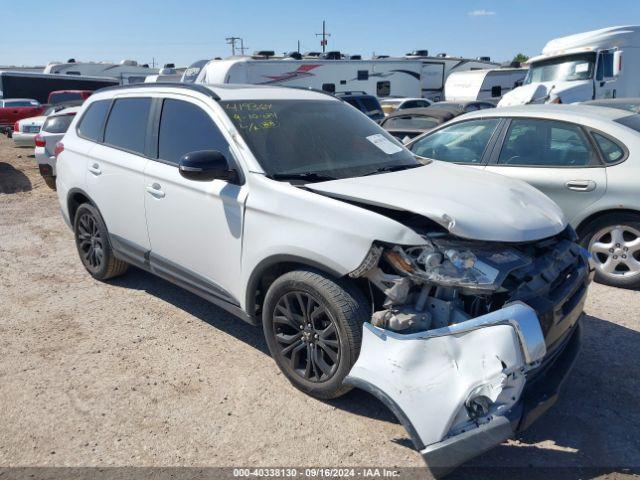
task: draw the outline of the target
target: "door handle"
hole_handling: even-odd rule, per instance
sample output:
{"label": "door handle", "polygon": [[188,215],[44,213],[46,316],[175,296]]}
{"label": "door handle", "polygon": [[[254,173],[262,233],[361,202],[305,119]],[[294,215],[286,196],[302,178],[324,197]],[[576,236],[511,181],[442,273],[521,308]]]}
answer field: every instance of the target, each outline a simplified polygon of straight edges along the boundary
{"label": "door handle", "polygon": [[597,185],[595,181],[589,180],[571,180],[566,183],[566,188],[570,190],[584,192],[589,192],[595,190]]}
{"label": "door handle", "polygon": [[96,176],[101,174],[102,173],[98,163],[93,163],[88,169],[92,174],[96,175]]}
{"label": "door handle", "polygon": [[156,198],[164,198],[165,194],[162,190],[160,184],[156,183],[152,183],[154,184],[148,185],[146,187],[146,191]]}

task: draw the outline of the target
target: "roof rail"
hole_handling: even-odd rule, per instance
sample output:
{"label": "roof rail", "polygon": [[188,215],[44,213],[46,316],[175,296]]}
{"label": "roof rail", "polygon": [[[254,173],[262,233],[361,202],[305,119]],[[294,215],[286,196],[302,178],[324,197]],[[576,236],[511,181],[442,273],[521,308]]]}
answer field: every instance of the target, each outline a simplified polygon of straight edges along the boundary
{"label": "roof rail", "polygon": [[107,87],[97,90],[93,93],[118,90],[132,90],[140,88],[164,88],[166,87],[187,89],[201,93],[217,101],[221,98],[211,89],[201,84],[174,82],[161,82],[155,83],[138,83],[126,85],[122,85]]}

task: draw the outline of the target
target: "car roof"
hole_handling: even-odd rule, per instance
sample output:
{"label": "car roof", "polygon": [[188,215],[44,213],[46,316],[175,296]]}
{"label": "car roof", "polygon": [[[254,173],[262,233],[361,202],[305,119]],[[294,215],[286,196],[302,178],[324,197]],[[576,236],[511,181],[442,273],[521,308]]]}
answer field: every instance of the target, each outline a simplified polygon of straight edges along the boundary
{"label": "car roof", "polygon": [[62,116],[70,114],[76,114],[81,110],[81,106],[76,106],[72,107],[67,107],[60,110],[51,115],[47,118],[51,117]]}
{"label": "car roof", "polygon": [[36,100],[31,98],[3,98],[1,99],[3,102],[16,101],[26,101],[39,103],[41,103]]}
{"label": "car roof", "polygon": [[498,117],[533,117],[564,121],[588,125],[592,127],[609,123],[611,121],[637,114],[628,111],[600,106],[578,105],[546,104],[539,105],[524,105],[481,110],[468,113],[457,118],[456,121],[463,119]]}
{"label": "car roof", "polygon": [[591,100],[580,103],[583,105],[607,105],[612,104],[610,105],[625,104],[640,104],[640,97],[629,97],[627,98],[614,98]]}
{"label": "car roof", "polygon": [[292,87],[240,84],[203,84],[181,83],[140,83],[131,85],[108,87],[96,91],[87,101],[93,101],[97,99],[110,98],[116,94],[134,91],[138,93],[179,92],[187,90],[194,91],[208,95],[215,99],[224,101],[231,100],[313,100],[341,101],[329,93],[311,89]]}
{"label": "car roof", "polygon": [[[388,119],[396,117],[411,116],[411,115],[418,116],[424,116],[436,118],[443,120],[447,120],[456,116],[456,113],[451,110],[443,110],[430,107],[424,107],[420,108],[415,108],[405,109],[391,113],[385,118]],[[458,114],[464,113],[461,109]]]}

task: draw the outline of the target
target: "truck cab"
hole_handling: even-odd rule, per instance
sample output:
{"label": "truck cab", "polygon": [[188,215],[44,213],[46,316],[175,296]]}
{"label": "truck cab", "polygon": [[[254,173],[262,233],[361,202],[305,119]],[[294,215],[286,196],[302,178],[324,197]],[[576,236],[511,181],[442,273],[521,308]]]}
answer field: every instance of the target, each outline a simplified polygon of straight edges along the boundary
{"label": "truck cab", "polygon": [[[499,105],[507,106],[537,103],[571,103],[602,98],[631,97],[636,96],[640,93],[640,88],[633,79],[640,73],[640,61],[635,60],[635,54],[640,46],[640,26],[615,27],[568,36],[550,41],[544,49],[542,54],[529,60],[529,69],[522,86],[504,95]],[[623,55],[625,59],[623,73]]]}

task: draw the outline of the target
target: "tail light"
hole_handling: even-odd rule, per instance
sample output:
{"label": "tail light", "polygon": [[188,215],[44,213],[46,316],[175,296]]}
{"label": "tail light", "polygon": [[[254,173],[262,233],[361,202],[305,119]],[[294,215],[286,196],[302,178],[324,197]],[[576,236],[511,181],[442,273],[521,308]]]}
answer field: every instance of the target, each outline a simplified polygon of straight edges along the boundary
{"label": "tail light", "polygon": [[62,153],[64,150],[64,146],[62,142],[58,142],[55,147],[54,151],[54,155],[56,158],[57,159],[60,153]]}
{"label": "tail light", "polygon": [[15,123],[13,129],[14,132],[20,132],[20,125],[18,121],[16,122]]}
{"label": "tail light", "polygon": [[37,147],[45,147],[46,145],[46,143],[43,137],[39,134],[37,134],[34,139],[36,148]]}

